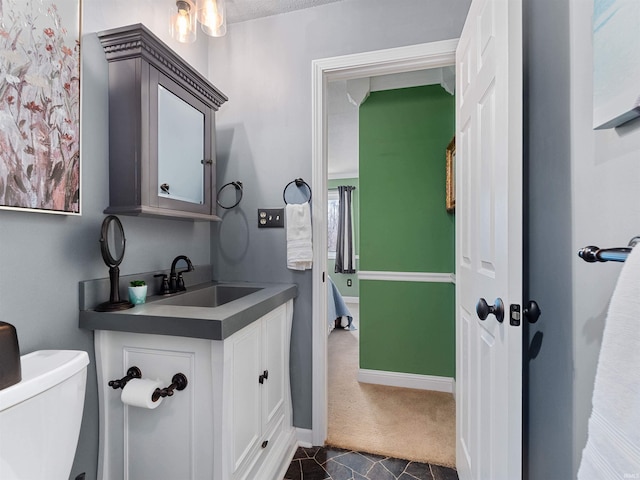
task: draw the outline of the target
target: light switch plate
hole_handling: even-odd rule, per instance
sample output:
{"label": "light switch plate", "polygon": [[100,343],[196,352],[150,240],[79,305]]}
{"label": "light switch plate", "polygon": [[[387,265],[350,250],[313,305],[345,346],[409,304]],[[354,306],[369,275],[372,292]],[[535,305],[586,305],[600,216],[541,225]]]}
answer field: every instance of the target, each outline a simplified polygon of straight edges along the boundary
{"label": "light switch plate", "polygon": [[258,209],[258,228],[284,228],[284,208],[278,209]]}

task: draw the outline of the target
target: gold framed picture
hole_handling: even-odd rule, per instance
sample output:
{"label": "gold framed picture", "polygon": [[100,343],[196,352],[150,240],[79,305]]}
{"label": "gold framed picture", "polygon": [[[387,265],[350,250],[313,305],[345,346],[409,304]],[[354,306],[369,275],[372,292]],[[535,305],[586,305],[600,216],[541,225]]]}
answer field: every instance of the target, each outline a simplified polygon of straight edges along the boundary
{"label": "gold framed picture", "polygon": [[455,211],[456,192],[455,187],[455,160],[456,156],[455,135],[446,148],[446,211],[452,213]]}

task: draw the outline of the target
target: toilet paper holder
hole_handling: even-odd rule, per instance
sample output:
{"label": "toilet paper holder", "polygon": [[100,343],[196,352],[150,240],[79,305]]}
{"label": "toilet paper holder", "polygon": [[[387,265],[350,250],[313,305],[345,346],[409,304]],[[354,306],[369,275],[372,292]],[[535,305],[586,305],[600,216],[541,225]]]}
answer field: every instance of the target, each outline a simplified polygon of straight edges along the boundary
{"label": "toilet paper holder", "polygon": [[[182,373],[177,373],[172,378],[172,383],[167,387],[161,389],[157,388],[152,395],[152,401],[156,402],[160,398],[173,396],[175,390],[181,391],[185,389],[188,384],[188,378]],[[114,389],[123,389],[130,380],[136,378],[138,379],[142,378],[141,370],[136,366],[132,366],[127,370],[127,374],[124,378],[109,381],[108,385]]]}
{"label": "toilet paper holder", "polygon": [[182,373],[176,373],[172,378],[172,383],[168,387],[160,389],[161,388],[157,388],[152,395],[152,401],[156,402],[159,398],[163,398],[169,396],[173,396],[175,390],[181,391],[185,389],[188,383],[187,377]]}
{"label": "toilet paper holder", "polygon": [[112,387],[114,389],[124,389],[125,385],[132,379],[135,378],[139,379],[142,377],[140,368],[133,366],[127,370],[127,375],[121,379],[112,380],[108,382],[108,386]]}

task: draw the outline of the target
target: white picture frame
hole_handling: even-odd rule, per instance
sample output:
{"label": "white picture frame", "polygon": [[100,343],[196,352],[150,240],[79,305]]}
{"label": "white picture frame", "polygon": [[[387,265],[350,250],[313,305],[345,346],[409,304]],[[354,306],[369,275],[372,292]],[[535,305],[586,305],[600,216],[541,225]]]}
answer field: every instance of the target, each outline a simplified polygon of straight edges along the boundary
{"label": "white picture frame", "polygon": [[72,215],[80,215],[80,0],[0,0],[0,84],[0,209],[19,210]]}

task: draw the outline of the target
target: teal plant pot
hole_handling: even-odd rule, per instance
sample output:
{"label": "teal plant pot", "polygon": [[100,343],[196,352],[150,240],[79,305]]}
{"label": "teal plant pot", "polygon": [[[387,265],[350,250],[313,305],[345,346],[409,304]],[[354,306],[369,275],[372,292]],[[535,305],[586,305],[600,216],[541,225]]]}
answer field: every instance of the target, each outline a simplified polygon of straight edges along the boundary
{"label": "teal plant pot", "polygon": [[144,286],[128,287],[129,299],[130,303],[135,305],[144,304],[146,300],[147,291],[147,287],[145,284]]}

